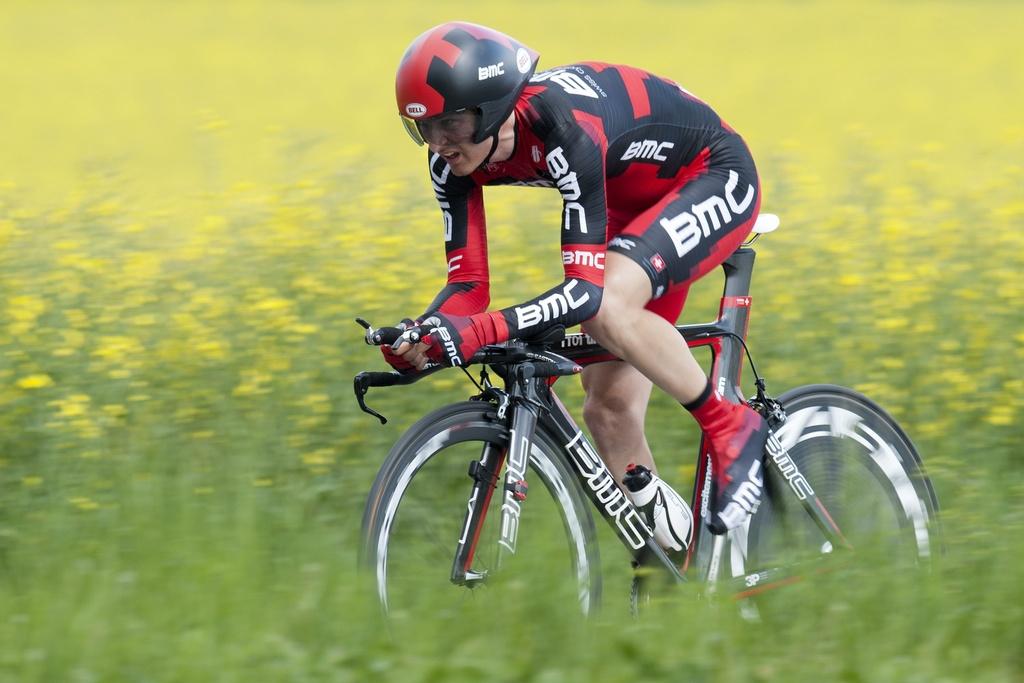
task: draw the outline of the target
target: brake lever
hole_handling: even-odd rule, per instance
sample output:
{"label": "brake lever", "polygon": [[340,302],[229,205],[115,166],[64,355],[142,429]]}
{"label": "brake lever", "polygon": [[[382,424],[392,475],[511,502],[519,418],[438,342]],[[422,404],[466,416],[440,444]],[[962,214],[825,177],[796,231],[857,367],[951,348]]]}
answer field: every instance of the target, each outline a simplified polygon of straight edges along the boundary
{"label": "brake lever", "polygon": [[370,377],[368,373],[363,372],[355,376],[354,381],[354,389],[358,405],[362,411],[372,415],[378,419],[382,425],[387,423],[387,419],[381,414],[372,409],[365,403],[364,396],[368,393]]}

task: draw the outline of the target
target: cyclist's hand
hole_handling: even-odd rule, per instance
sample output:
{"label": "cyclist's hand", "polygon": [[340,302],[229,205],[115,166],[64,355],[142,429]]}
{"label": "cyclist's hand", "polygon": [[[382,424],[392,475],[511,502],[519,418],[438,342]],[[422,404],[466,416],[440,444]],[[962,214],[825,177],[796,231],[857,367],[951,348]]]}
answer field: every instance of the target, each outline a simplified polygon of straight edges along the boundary
{"label": "cyclist's hand", "polygon": [[[401,373],[405,374],[413,371],[419,369],[413,361],[407,360],[405,356],[392,350],[389,345],[383,345],[380,349],[385,360],[392,368]],[[409,347],[409,343],[403,342],[399,346]]]}
{"label": "cyclist's hand", "polygon": [[422,327],[431,331],[422,340],[428,344],[426,352],[429,359],[447,366],[463,366],[485,342],[475,316],[468,317],[436,313],[422,322]]}
{"label": "cyclist's hand", "polygon": [[399,372],[404,374],[416,370],[422,370],[427,361],[426,354],[426,345],[421,343],[412,344],[402,337],[407,330],[417,327],[417,323],[409,319],[405,319],[393,327],[378,328],[374,333],[374,342],[381,344],[382,354],[389,365]]}
{"label": "cyclist's hand", "polygon": [[394,353],[418,371],[422,371],[431,361],[428,355],[429,346],[426,343],[420,342],[414,344],[408,341],[402,341],[398,346]]}

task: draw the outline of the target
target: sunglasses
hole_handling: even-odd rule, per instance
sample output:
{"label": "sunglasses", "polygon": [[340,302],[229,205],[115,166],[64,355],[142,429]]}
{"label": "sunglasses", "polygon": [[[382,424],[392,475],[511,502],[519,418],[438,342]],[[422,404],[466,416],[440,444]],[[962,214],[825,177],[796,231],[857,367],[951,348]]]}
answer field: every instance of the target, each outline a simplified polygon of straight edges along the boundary
{"label": "sunglasses", "polygon": [[471,141],[479,127],[480,117],[479,111],[475,109],[462,109],[421,120],[413,119],[405,116],[401,116],[405,129],[417,144],[421,146],[425,143],[439,145],[446,142],[452,144],[461,144]]}

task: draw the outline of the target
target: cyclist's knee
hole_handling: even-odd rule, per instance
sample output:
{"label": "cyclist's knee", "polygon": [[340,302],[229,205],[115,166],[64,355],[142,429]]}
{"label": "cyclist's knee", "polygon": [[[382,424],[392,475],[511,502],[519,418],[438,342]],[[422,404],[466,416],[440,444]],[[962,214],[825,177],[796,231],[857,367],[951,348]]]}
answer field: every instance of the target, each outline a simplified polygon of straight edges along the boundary
{"label": "cyclist's knee", "polygon": [[651,298],[651,288],[650,281],[646,274],[638,265],[628,258],[615,252],[609,252],[606,261],[605,284],[600,308],[596,316],[588,323],[588,327],[596,328],[598,335],[608,336],[617,330],[629,326],[632,318],[639,313]]}
{"label": "cyclist's knee", "polygon": [[628,257],[616,252],[609,252],[606,258],[605,279],[604,286],[606,296],[610,293],[620,302],[633,306],[642,307],[651,297],[651,280],[641,266]]}
{"label": "cyclist's knee", "polygon": [[637,304],[632,297],[625,295],[622,291],[606,287],[602,299],[601,305],[596,316],[587,322],[587,329],[595,338],[602,342],[616,338],[621,330],[630,329],[632,318],[643,309],[643,304]]}

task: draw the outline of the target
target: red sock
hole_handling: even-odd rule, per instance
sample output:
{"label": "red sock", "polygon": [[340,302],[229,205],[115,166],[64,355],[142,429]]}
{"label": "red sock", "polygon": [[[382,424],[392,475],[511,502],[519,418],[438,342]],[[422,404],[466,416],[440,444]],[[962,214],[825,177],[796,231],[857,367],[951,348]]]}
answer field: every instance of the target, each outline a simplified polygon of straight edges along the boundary
{"label": "red sock", "polygon": [[704,432],[710,435],[719,433],[737,420],[741,414],[741,406],[728,401],[719,394],[713,391],[709,382],[698,398],[694,401],[683,406],[691,412]]}

